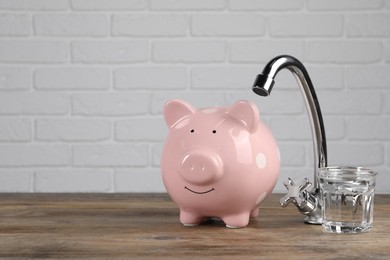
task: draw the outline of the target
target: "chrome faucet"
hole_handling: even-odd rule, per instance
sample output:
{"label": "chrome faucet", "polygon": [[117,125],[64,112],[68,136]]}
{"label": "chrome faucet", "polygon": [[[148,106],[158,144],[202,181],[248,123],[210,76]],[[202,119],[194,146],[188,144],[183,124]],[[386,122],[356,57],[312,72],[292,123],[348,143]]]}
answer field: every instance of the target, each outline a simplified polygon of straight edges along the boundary
{"label": "chrome faucet", "polygon": [[327,153],[326,140],[324,126],[320,106],[314,88],[307,71],[302,63],[297,59],[291,56],[286,55],[282,55],[274,58],[265,66],[261,74],[258,75],[252,88],[255,93],[261,96],[266,96],[270,95],[273,86],[275,82],[274,79],[278,72],[285,68],[292,72],[297,80],[304,98],[309,116],[312,132],[314,155],[314,177],[313,184],[306,178],[301,182],[296,184],[289,178],[283,183],[289,192],[283,197],[279,201],[282,207],[286,207],[291,202],[296,205],[299,211],[303,214],[307,215],[304,221],[311,224],[322,224],[321,206],[319,198],[319,183],[317,169],[323,167],[327,167]]}

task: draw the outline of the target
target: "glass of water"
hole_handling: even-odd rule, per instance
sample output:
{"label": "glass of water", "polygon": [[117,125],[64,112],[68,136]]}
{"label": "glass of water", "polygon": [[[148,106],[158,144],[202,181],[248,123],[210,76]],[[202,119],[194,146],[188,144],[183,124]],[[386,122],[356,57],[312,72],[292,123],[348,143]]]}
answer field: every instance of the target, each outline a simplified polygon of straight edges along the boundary
{"label": "glass of water", "polygon": [[318,169],[318,173],[320,184],[321,201],[323,221],[323,226],[326,231],[334,233],[359,233],[369,231],[373,226],[374,197],[375,179],[377,172],[367,168],[362,167],[340,166],[334,166],[332,167],[325,167]]}

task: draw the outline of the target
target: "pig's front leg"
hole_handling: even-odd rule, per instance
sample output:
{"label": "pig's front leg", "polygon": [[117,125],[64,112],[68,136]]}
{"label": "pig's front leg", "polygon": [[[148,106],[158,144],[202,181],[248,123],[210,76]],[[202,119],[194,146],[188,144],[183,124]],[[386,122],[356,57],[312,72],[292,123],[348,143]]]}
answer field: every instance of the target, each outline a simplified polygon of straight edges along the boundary
{"label": "pig's front leg", "polygon": [[194,226],[199,225],[203,218],[204,217],[197,214],[192,213],[182,210],[180,210],[180,222],[185,226]]}
{"label": "pig's front leg", "polygon": [[250,212],[246,212],[237,214],[234,215],[230,215],[222,217],[222,219],[227,227],[230,228],[242,228],[247,226],[249,222]]}

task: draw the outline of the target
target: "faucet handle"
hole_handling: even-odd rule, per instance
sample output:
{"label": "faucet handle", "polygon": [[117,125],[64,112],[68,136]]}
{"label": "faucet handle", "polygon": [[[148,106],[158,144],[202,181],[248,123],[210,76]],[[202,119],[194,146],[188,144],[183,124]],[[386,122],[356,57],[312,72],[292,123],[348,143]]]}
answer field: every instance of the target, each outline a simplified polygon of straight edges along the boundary
{"label": "faucet handle", "polygon": [[307,215],[315,209],[316,205],[316,198],[306,190],[312,185],[307,178],[303,179],[299,184],[295,184],[290,178],[283,182],[288,191],[286,195],[282,197],[279,201],[281,206],[286,207],[292,201],[298,208],[300,212]]}

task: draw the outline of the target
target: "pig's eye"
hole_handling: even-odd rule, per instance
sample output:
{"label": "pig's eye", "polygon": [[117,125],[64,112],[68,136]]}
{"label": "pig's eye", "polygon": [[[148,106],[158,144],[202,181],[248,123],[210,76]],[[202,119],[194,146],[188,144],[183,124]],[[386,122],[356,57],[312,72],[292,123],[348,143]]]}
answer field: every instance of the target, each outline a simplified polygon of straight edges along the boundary
{"label": "pig's eye", "polygon": [[193,129],[192,128],[190,132],[193,133],[196,131]]}
{"label": "pig's eye", "polygon": [[216,132],[216,130],[214,130],[211,132],[215,134]]}

